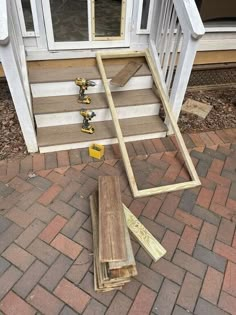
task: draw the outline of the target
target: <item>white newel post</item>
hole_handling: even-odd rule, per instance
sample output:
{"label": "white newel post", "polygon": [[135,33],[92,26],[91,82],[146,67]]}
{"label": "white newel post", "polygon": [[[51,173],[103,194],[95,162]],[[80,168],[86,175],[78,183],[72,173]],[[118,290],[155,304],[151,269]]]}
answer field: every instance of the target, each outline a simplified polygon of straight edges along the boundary
{"label": "white newel post", "polygon": [[24,47],[17,47],[16,39],[14,37],[14,31],[12,26],[8,18],[7,11],[7,4],[8,4],[6,0],[0,0],[0,26],[1,24],[0,33],[0,58],[3,68],[8,84],[14,104],[21,128],[27,148],[29,152],[37,152],[38,150],[37,139],[31,112],[31,105],[27,97],[27,92],[25,86],[23,71],[22,65],[20,61],[22,57],[22,53],[19,49],[24,49]]}

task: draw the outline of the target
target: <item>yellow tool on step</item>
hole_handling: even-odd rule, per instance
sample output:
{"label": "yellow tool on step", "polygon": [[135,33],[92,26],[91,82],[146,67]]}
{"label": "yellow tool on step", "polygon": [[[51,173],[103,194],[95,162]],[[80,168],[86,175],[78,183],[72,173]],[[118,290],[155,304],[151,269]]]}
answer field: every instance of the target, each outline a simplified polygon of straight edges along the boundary
{"label": "yellow tool on step", "polygon": [[88,80],[84,78],[76,78],[75,80],[75,84],[80,87],[79,95],[78,100],[79,103],[88,104],[92,103],[91,102],[91,98],[89,96],[85,95],[85,91],[89,88],[88,87],[92,86],[92,87],[96,85],[96,83],[94,81]]}
{"label": "yellow tool on step", "polygon": [[90,124],[89,122],[92,118],[96,116],[95,112],[91,110],[83,109],[82,110],[81,108],[80,113],[83,118],[83,121],[81,131],[86,133],[93,134],[95,130]]}

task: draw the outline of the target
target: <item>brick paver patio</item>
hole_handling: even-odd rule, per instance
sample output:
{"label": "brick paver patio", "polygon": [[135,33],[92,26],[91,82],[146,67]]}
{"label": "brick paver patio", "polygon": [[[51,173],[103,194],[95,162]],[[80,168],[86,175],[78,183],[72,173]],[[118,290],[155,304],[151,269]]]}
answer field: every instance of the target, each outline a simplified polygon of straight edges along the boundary
{"label": "brick paver patio", "polygon": [[[20,161],[0,161],[0,314],[24,315],[33,314],[60,315],[87,314],[130,314],[187,315],[191,314],[210,315],[236,314],[236,235],[235,231],[236,211],[236,130],[231,129],[213,132],[183,135],[202,183],[201,188],[158,195],[150,198],[133,199],[129,187],[117,145],[107,147],[104,160],[100,161],[89,158],[86,149],[29,156]],[[97,187],[98,175],[119,175],[123,201],[130,209],[167,249],[167,255],[155,264],[134,239],[132,242],[138,269],[138,276],[121,290],[107,293],[95,293],[93,288],[92,245],[92,235],[88,197]],[[175,145],[174,137],[158,140],[133,142],[127,145],[139,188],[151,187],[173,182],[187,181],[188,175]]]}

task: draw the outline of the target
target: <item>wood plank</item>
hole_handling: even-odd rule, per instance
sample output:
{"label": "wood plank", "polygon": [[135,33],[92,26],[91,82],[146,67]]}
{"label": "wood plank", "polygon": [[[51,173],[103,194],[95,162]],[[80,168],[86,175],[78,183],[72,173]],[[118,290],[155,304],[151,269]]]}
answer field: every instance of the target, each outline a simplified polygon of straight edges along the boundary
{"label": "wood plank", "polygon": [[[68,59],[63,59],[45,60],[29,61],[27,62],[29,70],[38,69],[46,69],[59,68],[61,69],[69,67],[91,66],[96,66],[96,58],[72,58]],[[126,58],[125,60],[122,58],[118,58],[114,59],[109,59],[104,62],[105,65],[124,64],[124,62],[134,61],[133,60],[133,58]],[[141,57],[138,57],[134,60],[141,63],[145,63],[145,58]]]}
{"label": "wood plank", "polygon": [[[101,79],[100,74],[96,65],[94,66],[88,66],[84,65],[76,66],[70,67],[72,66],[61,68],[45,68],[29,69],[29,79],[30,83],[38,83],[55,82],[59,82],[74,81],[76,77],[84,77],[87,79],[93,80],[97,79]],[[111,78],[123,68],[126,63],[124,60],[123,63],[113,64],[106,64],[106,72],[108,77]],[[145,76],[150,75],[150,71],[146,63],[143,63],[142,67],[135,73],[135,76]]]}
{"label": "wood plank", "polygon": [[[66,112],[77,111],[81,109],[81,104],[77,102],[79,96],[75,95],[67,95],[69,96],[64,96],[42,97],[33,99],[33,106],[34,114],[38,114],[59,113]],[[113,96],[116,107],[119,107],[135,105],[142,105],[159,103],[160,100],[151,89],[142,89],[138,90],[133,90],[125,91],[113,92]],[[94,110],[104,108],[108,108],[108,105],[105,93],[95,93],[91,95],[92,101],[91,105],[86,105],[86,108]]]}
{"label": "wood plank", "polygon": [[122,205],[120,188],[119,177],[115,176],[100,176],[98,180],[99,192],[99,257],[99,261],[103,262],[122,261],[127,259],[127,252],[125,244],[124,214]]}
{"label": "wood plank", "polygon": [[[108,265],[109,271],[113,276],[113,271],[119,269],[126,269],[129,277],[138,275],[137,274],[136,263],[134,258],[132,246],[130,239],[130,235],[129,234],[127,225],[126,220],[124,215],[124,219],[125,239],[125,243],[127,251],[127,259],[124,261],[110,262]],[[119,277],[126,277],[123,275]]]}
{"label": "wood plank", "polygon": [[120,70],[112,79],[110,83],[112,85],[123,87],[140,68],[143,65],[141,64],[133,61],[131,61]]}
{"label": "wood plank", "polygon": [[93,237],[93,243],[94,263],[94,285],[95,291],[99,291],[104,292],[112,290],[113,288],[108,289],[104,287],[101,283],[102,283],[102,273],[103,275],[102,269],[104,269],[105,265],[100,263],[99,264],[98,253],[98,209],[97,194],[94,194],[90,196],[90,201],[91,217],[92,221]]}
{"label": "wood plank", "polygon": [[220,50],[218,51],[198,51],[195,58],[194,63],[195,64],[205,64],[224,63],[235,63],[236,61],[236,57],[235,50]]}
{"label": "wood plank", "polygon": [[[121,289],[123,284],[129,282],[131,278],[127,278],[115,277],[116,276],[123,276],[125,272],[121,272],[118,274],[112,274],[111,280],[108,276],[107,263],[101,263],[99,260],[98,245],[99,247],[98,236],[99,231],[98,222],[98,200],[97,193],[92,194],[90,197],[90,204],[92,224],[93,234],[93,240],[94,262],[94,285],[95,291],[102,292],[107,292],[116,289]],[[129,276],[132,272],[129,269]]]}
{"label": "wood plank", "polygon": [[[112,121],[94,122],[92,120],[92,124],[95,129],[95,134],[90,134],[82,133],[81,130],[82,124],[65,125],[52,127],[48,127],[38,128],[37,132],[38,144],[40,147],[47,146],[81,142],[90,141],[92,142],[101,139],[108,139],[115,138],[116,134],[114,126]],[[139,135],[144,134],[157,133],[166,131],[166,126],[160,118],[159,116],[146,116],[144,117],[140,117],[124,119],[120,120],[121,127],[125,136]]]}
{"label": "wood plank", "polygon": [[147,253],[151,256],[154,261],[157,261],[166,254],[166,250],[164,248],[154,237],[144,226],[132,213],[123,203],[123,207],[126,219],[127,225],[130,230],[140,244]]}

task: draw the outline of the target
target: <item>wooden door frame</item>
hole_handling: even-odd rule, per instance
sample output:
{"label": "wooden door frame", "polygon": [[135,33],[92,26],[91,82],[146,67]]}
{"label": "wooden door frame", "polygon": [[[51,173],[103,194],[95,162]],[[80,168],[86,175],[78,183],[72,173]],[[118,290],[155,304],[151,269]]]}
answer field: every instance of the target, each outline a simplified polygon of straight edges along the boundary
{"label": "wooden door frame", "polygon": [[125,47],[129,47],[130,45],[131,24],[133,7],[133,0],[126,0],[125,17],[124,38],[116,38],[111,40],[111,38],[100,40],[101,38],[95,40],[92,34],[94,22],[92,22],[92,0],[87,0],[88,16],[88,23],[89,41],[81,41],[55,42],[54,38],[51,11],[50,4],[49,0],[42,0],[42,4],[44,15],[46,33],[48,44],[49,50],[61,50],[84,49],[95,49],[106,48]]}
{"label": "wooden door frame", "polygon": [[[134,51],[99,52],[97,52],[96,57],[98,66],[102,79],[107,99],[110,109],[120,148],[121,153],[129,182],[134,197],[142,197],[179,190],[191,188],[201,185],[200,181],[181,134],[176,121],[172,113],[168,97],[163,86],[163,84],[150,55],[149,50],[141,51],[140,52]],[[138,189],[128,154],[119,121],[115,106],[111,92],[103,63],[103,59],[116,58],[126,58],[129,57],[145,57],[146,60],[149,67],[155,84],[158,90],[160,99],[161,99],[166,115],[169,120],[177,141],[181,153],[191,178],[191,181],[181,183],[177,183],[164,186],[141,190]]]}

